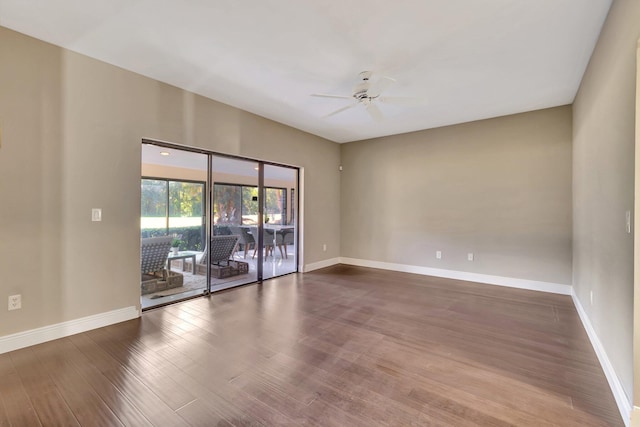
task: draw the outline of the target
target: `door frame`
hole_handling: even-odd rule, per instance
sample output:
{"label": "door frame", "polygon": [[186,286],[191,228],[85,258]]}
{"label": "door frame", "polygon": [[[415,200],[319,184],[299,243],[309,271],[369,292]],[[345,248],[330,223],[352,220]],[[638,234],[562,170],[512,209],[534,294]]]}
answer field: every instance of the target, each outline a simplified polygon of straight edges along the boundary
{"label": "door frame", "polygon": [[[207,155],[207,175],[205,197],[205,208],[206,212],[205,225],[206,240],[213,234],[213,225],[212,221],[214,208],[213,203],[213,173],[211,160],[214,156],[235,159],[242,161],[254,162],[258,163],[258,193],[261,194],[261,189],[264,189],[264,166],[267,165],[297,170],[296,187],[297,192],[296,221],[297,234],[296,246],[296,263],[294,273],[302,272],[304,250],[303,249],[304,190],[303,185],[303,171],[302,167],[242,156],[216,152],[211,150],[169,142],[143,138],[141,143],[167,148]],[[262,253],[263,239],[263,214],[264,202],[263,197],[259,197],[258,217],[259,237],[258,249],[260,254]],[[263,265],[261,256],[259,255],[257,265],[257,283],[262,283],[262,269]],[[209,269],[207,269],[207,289],[202,295],[210,294],[211,278]]]}
{"label": "door frame", "polygon": [[640,38],[637,43],[636,58],[636,77],[635,140],[634,183],[634,225],[633,229],[634,249],[634,294],[633,349],[634,370],[633,378],[633,405],[631,417],[631,425],[635,427],[640,427],[640,231],[636,225],[640,223]]}

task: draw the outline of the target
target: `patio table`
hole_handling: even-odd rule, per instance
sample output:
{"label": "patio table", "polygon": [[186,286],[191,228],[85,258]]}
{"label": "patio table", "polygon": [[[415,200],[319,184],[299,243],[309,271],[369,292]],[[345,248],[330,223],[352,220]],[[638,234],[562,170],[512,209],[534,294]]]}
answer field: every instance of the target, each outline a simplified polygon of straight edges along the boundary
{"label": "patio table", "polygon": [[[167,271],[170,271],[171,261],[175,260],[192,258],[192,272],[195,276],[196,272],[196,258],[197,252],[191,251],[181,251],[176,254],[170,252],[167,259]],[[183,271],[185,271],[184,264],[183,262]]]}

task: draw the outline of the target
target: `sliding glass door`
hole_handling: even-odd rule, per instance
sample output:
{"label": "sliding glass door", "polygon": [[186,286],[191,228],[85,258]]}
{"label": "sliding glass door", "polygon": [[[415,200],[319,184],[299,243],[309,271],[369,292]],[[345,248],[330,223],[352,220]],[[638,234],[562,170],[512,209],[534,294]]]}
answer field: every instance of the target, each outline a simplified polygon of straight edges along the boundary
{"label": "sliding glass door", "polygon": [[266,164],[264,168],[264,213],[263,217],[264,237],[263,278],[269,278],[297,271],[297,260],[298,256],[297,243],[297,219],[298,169]]}
{"label": "sliding glass door", "polygon": [[140,241],[141,247],[141,307],[145,309],[206,293],[208,288],[206,270],[200,267],[207,234],[206,219],[207,205],[208,155],[162,146],[142,144]]}
{"label": "sliding glass door", "polygon": [[142,144],[141,209],[141,306],[145,309],[200,295],[297,271],[298,253],[298,169],[270,164],[259,161],[220,155],[158,142],[147,141]]}
{"label": "sliding glass door", "polygon": [[211,214],[212,234],[210,241],[211,271],[210,290],[214,291],[258,281],[258,261],[259,257],[258,244],[258,214],[259,196],[258,191],[259,163],[255,161],[212,155],[211,160],[212,206]]}

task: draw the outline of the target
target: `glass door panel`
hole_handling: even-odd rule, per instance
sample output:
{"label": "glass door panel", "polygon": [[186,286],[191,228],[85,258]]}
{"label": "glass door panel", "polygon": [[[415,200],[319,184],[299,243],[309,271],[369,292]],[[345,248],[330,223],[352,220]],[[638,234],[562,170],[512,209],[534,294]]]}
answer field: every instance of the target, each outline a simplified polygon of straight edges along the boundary
{"label": "glass door panel", "polygon": [[205,222],[205,204],[204,195],[205,183],[201,182],[196,182],[174,181],[172,180],[168,182],[169,192],[169,205],[168,228],[169,234],[175,236],[178,243],[179,250],[202,251],[206,240],[204,237],[206,231]]}
{"label": "glass door panel", "polygon": [[264,241],[263,278],[265,279],[297,271],[297,260],[298,256],[297,245],[297,220],[296,215],[297,209],[298,169],[265,164],[264,169]]}
{"label": "glass door panel", "polygon": [[212,234],[209,247],[211,248],[210,259],[211,271],[210,290],[214,291],[258,281],[258,260],[260,256],[258,249],[258,163],[254,161],[211,155],[211,179],[213,187]]}
{"label": "glass door panel", "polygon": [[143,179],[141,181],[141,231],[143,237],[149,237],[157,231],[161,231],[165,232],[168,225],[167,220],[167,184],[165,180],[155,179]]}
{"label": "glass door panel", "polygon": [[141,185],[141,305],[143,309],[159,306],[204,293],[207,288],[206,270],[199,265],[206,241],[206,186],[208,171],[207,154],[193,152],[146,143],[142,144]]}

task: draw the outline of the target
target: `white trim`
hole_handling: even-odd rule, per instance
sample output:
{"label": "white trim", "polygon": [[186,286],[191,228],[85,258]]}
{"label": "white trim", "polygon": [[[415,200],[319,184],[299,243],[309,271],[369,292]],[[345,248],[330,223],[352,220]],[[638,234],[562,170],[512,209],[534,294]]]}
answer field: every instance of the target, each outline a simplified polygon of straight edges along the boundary
{"label": "white trim", "polygon": [[133,319],[140,317],[138,307],[132,306],[125,308],[111,311],[43,327],[13,334],[8,336],[0,337],[0,354],[42,343],[98,328]]}
{"label": "white trim", "polygon": [[[633,235],[634,249],[634,254],[640,253],[640,169],[640,128],[640,39],[638,39],[636,53],[636,74],[635,113],[635,137],[634,144],[635,150],[634,187],[634,199],[633,220],[631,227]],[[636,328],[640,321],[640,300],[638,296],[640,293],[640,259],[637,255],[633,257],[634,278],[633,283],[634,294],[633,315],[632,323],[633,327],[633,358],[634,362],[633,387],[634,390],[639,390],[640,375],[638,371],[640,355],[638,350],[640,347],[640,329]],[[632,425],[635,427],[640,427],[640,406],[635,406],[632,413]],[[632,399],[637,403],[639,398],[635,395]]]}
{"label": "white trim", "polygon": [[631,417],[631,426],[634,427],[640,427],[640,407],[638,406],[634,406],[633,411]]}
{"label": "white trim", "polygon": [[439,277],[501,286],[547,292],[566,295],[571,295],[573,286],[564,284],[498,276],[467,272],[418,266],[357,259],[342,257],[339,263],[366,267],[382,269]]}
{"label": "white trim", "polygon": [[314,270],[332,266],[341,263],[341,258],[337,257],[335,258],[329,259],[305,265],[303,270],[305,273],[310,272]]}
{"label": "white trim", "polygon": [[624,423],[628,427],[630,426],[631,404],[611,363],[602,344],[599,339],[592,325],[575,292],[572,292],[571,295],[575,306],[584,327],[586,331],[600,363],[607,379],[621,415]]}
{"label": "white trim", "polygon": [[298,194],[298,199],[297,214],[298,220],[297,227],[298,237],[297,248],[298,252],[297,267],[300,272],[305,271],[303,270],[305,255],[305,168],[301,166],[298,170],[298,186],[297,190]]}

